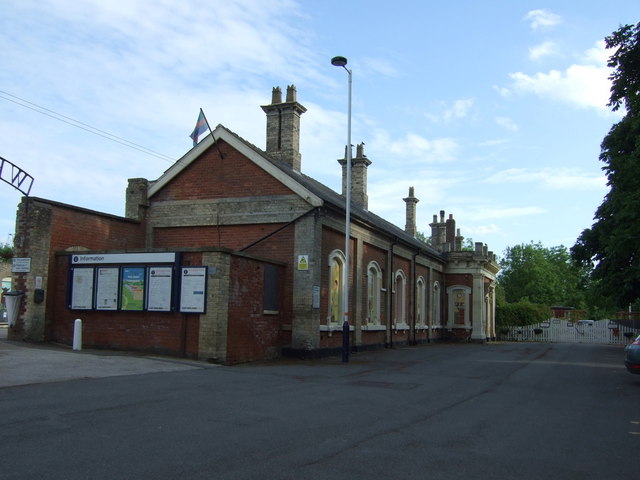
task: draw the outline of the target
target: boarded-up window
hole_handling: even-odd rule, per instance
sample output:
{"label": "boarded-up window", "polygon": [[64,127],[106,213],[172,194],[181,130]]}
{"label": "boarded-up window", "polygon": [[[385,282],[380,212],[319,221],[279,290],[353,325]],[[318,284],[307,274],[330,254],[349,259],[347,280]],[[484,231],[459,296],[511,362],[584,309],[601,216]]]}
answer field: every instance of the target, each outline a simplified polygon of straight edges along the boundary
{"label": "boarded-up window", "polygon": [[269,264],[264,264],[264,290],[263,308],[265,312],[275,312],[279,311],[278,292],[279,274],[277,266]]}

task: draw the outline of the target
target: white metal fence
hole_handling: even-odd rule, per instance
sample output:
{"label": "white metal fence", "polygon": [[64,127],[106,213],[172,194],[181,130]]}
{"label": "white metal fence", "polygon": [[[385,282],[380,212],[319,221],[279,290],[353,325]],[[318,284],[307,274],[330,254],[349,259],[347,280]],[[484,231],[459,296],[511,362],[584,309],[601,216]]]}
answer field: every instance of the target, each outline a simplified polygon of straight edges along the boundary
{"label": "white metal fence", "polygon": [[605,320],[595,321],[591,320],[571,321],[553,318],[546,322],[534,325],[501,329],[497,332],[499,340],[512,341],[558,343],[618,344],[627,344],[640,333],[636,329],[619,324],[615,321]]}

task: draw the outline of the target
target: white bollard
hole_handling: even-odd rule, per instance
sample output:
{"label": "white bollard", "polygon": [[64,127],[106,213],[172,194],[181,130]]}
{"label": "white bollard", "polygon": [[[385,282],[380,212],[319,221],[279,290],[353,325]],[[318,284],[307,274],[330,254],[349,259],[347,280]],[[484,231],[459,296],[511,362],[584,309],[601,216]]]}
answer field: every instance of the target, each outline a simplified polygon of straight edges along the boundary
{"label": "white bollard", "polygon": [[82,319],[76,319],[74,323],[73,344],[73,350],[82,350]]}

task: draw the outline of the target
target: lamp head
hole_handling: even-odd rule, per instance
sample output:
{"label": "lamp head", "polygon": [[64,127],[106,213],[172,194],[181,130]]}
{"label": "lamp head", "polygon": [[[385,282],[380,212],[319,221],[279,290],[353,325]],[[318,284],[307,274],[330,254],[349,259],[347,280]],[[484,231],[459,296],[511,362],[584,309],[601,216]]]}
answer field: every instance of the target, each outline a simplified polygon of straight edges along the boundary
{"label": "lamp head", "polygon": [[347,65],[347,60],[345,57],[341,56],[336,56],[331,59],[331,64],[335,66],[344,67]]}

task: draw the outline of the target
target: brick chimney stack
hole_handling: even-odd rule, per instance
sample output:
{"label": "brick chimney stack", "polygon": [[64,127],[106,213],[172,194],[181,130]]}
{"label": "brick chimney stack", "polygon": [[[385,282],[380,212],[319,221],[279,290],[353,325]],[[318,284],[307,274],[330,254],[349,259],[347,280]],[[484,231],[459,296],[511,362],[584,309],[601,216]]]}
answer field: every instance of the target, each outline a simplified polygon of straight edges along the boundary
{"label": "brick chimney stack", "polygon": [[409,196],[403,199],[406,204],[406,219],[405,232],[415,237],[417,232],[416,221],[416,206],[419,201],[419,199],[414,196],[414,187],[409,187]]}
{"label": "brick chimney stack", "polygon": [[286,101],[282,103],[282,93],[280,87],[274,87],[272,91],[272,100],[270,105],[261,106],[267,117],[266,138],[266,152],[272,156],[287,163],[296,171],[301,171],[301,155],[299,151],[300,135],[300,115],[306,112],[306,108],[297,102],[297,91],[294,85],[287,86]]}
{"label": "brick chimney stack", "polygon": [[[357,144],[356,155],[354,159],[352,156],[351,187],[351,198],[352,202],[367,210],[368,208],[367,181],[367,170],[371,162],[364,153],[364,143]],[[345,157],[337,161],[342,165],[342,195],[346,197],[346,180],[347,158],[347,149],[345,146]]]}
{"label": "brick chimney stack", "polygon": [[456,233],[456,223],[453,217],[453,214],[449,214],[449,217],[446,222],[446,243],[451,246],[451,249],[454,250],[455,241]]}
{"label": "brick chimney stack", "polygon": [[433,214],[433,221],[430,225],[432,230],[431,239],[431,243],[433,247],[440,251],[445,251],[446,239],[446,232],[445,211],[441,209],[440,214],[440,219],[438,222],[438,216]]}

